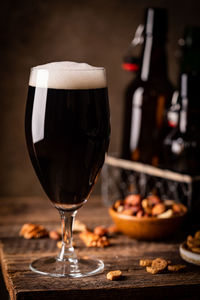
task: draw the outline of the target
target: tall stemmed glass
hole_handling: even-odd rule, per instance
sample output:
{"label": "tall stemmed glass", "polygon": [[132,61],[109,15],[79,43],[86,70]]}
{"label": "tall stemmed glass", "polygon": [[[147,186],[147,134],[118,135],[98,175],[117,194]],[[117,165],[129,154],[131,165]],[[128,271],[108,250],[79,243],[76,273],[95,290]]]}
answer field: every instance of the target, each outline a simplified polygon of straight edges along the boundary
{"label": "tall stemmed glass", "polygon": [[30,158],[36,173],[43,188],[49,198],[60,213],[62,228],[62,247],[58,257],[43,257],[33,262],[30,266],[32,270],[41,274],[59,277],[80,277],[92,275],[101,272],[104,267],[103,261],[87,257],[77,257],[72,246],[72,229],[73,221],[77,211],[87,200],[93,187],[104,162],[105,154],[108,150],[110,131],[110,120],[105,69],[94,67],[84,63],[58,62],[35,67],[31,69],[25,119],[26,139]]}

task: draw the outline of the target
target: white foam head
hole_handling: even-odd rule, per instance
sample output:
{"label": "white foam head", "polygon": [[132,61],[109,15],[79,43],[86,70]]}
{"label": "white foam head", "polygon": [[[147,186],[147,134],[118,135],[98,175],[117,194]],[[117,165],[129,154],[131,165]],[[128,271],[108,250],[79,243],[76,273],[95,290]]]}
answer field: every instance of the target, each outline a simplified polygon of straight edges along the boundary
{"label": "white foam head", "polygon": [[51,88],[60,89],[91,89],[102,88],[106,87],[106,76],[104,68],[96,67],[90,65],[85,63],[80,63],[65,61],[67,62],[55,62],[37,66],[32,68],[30,76],[29,85],[35,87]]}

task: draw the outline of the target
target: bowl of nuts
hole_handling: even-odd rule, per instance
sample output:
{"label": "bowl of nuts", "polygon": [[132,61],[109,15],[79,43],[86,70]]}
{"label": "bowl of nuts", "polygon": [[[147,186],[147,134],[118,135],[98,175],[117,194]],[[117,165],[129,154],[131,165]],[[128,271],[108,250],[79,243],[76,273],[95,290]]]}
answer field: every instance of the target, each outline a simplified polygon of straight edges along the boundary
{"label": "bowl of nuts", "polygon": [[189,235],[187,236],[187,240],[183,243],[180,246],[179,251],[182,258],[183,259],[188,262],[191,263],[198,265],[200,265],[200,230],[199,230],[193,235],[195,236]]}
{"label": "bowl of nuts", "polygon": [[174,233],[179,229],[183,222],[187,213],[187,208],[183,204],[174,202],[173,200],[167,200],[163,201],[156,195],[150,195],[146,198],[142,199],[141,194],[130,194],[123,199],[121,199],[116,201],[113,206],[109,208],[109,213],[113,221],[117,227],[120,232],[124,234],[139,240],[149,240],[162,239],[168,237]]}

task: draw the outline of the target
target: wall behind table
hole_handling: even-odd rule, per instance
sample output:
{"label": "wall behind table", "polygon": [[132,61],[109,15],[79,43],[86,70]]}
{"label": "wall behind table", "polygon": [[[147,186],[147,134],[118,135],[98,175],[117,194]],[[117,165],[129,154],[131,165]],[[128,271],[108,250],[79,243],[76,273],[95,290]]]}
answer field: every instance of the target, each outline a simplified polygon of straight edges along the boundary
{"label": "wall behind table", "polygon": [[62,60],[85,61],[91,64],[105,67],[107,71],[112,122],[112,130],[110,152],[119,152],[121,140],[123,97],[123,89],[130,79],[131,75],[123,71],[120,66],[123,55],[133,37],[136,28],[143,20],[144,7],[153,6],[167,7],[169,11],[169,41],[168,45],[169,61],[169,72],[170,78],[175,85],[177,77],[177,64],[174,54],[177,48],[177,39],[182,35],[185,25],[200,25],[199,13],[200,9],[200,2],[192,0],[188,1],[146,0],[89,0],[63,1],[57,0],[41,1],[37,0],[21,1],[8,1],[1,2],[0,21],[0,47],[1,51],[0,78],[0,88],[1,92],[0,105],[0,196],[39,195],[43,193],[31,166],[26,149],[24,131],[24,115],[29,75],[29,71],[32,66],[53,61]]}

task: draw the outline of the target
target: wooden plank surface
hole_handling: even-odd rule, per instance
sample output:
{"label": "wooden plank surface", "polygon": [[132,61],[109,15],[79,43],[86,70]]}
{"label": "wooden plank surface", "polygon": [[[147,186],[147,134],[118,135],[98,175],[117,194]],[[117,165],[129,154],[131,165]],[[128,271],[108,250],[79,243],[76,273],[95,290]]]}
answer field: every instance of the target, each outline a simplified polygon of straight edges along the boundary
{"label": "wooden plank surface", "polygon": [[[1,263],[4,277],[11,300],[42,299],[82,299],[112,299],[199,299],[200,289],[200,267],[188,263],[185,271],[175,274],[163,274],[151,275],[141,268],[138,263],[141,258],[147,258],[162,257],[172,260],[173,263],[183,263],[179,255],[178,249],[180,242],[185,238],[186,233],[176,236],[172,240],[168,240],[161,242],[139,242],[123,235],[117,235],[111,239],[111,246],[103,249],[95,248],[86,248],[79,238],[78,233],[74,235],[76,250],[79,255],[94,255],[103,260],[105,264],[105,272],[92,277],[88,277],[80,279],[68,278],[52,278],[33,273],[29,268],[29,264],[34,259],[46,255],[56,255],[57,251],[56,242],[48,238],[35,240],[26,240],[18,236],[21,225],[26,222],[36,222],[44,225],[50,230],[59,227],[59,216],[55,209],[51,206],[47,199],[35,198],[7,198],[1,200],[0,224],[1,256]],[[108,225],[112,223],[106,208],[102,206],[99,199],[92,197],[85,206],[80,209],[77,218],[85,223],[92,229],[97,225]],[[119,281],[110,281],[106,279],[106,272],[119,268],[123,271],[124,277]]]}

